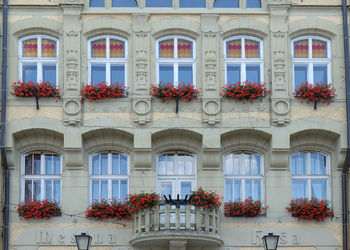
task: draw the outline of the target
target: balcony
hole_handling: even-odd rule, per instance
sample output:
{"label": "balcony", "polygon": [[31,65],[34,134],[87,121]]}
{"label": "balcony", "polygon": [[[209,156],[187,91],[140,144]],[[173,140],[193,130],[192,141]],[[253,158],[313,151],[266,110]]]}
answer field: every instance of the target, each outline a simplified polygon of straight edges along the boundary
{"label": "balcony", "polygon": [[174,205],[166,204],[163,202],[153,209],[148,209],[141,211],[134,215],[134,235],[130,242],[131,246],[164,245],[169,245],[169,250],[172,245],[178,249],[186,249],[186,246],[201,246],[220,246],[224,243],[218,233],[219,223],[219,210],[217,209],[198,208],[188,204],[177,207]]}

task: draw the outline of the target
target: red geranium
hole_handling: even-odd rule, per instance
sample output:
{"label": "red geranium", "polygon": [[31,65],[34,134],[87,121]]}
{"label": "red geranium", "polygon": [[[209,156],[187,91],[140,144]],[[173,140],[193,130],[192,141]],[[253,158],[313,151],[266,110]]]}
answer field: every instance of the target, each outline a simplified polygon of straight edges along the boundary
{"label": "red geranium", "polygon": [[40,219],[48,219],[54,216],[60,216],[61,214],[61,208],[56,201],[44,200],[36,200],[38,201],[33,201],[23,202],[19,203],[17,207],[17,212],[20,216],[25,218],[23,219],[29,219],[33,218]]}
{"label": "red geranium", "polygon": [[130,220],[131,218],[131,214],[129,210],[129,208],[126,204],[116,201],[109,201],[104,200],[100,201],[96,201],[91,204],[85,212],[85,214],[86,218],[103,220],[104,219],[114,218],[124,220]]}
{"label": "red geranium", "polygon": [[308,198],[300,198],[295,200],[291,200],[291,201],[289,205],[286,209],[289,213],[291,213],[293,217],[298,217],[298,220],[302,219],[305,220],[312,220],[321,221],[334,216],[334,211],[330,207],[328,201],[324,200],[319,201],[318,199],[314,198],[313,197],[310,201]]}
{"label": "red geranium", "polygon": [[191,204],[197,207],[210,208],[218,208],[220,207],[222,203],[221,201],[222,199],[216,192],[212,191],[206,191],[201,187],[196,191],[192,191],[191,196],[191,201],[190,199]]}
{"label": "red geranium", "polygon": [[326,103],[328,104],[333,101],[333,100],[337,95],[335,93],[335,89],[329,84],[321,84],[317,83],[314,85],[310,84],[306,82],[307,83],[301,84],[299,88],[295,90],[294,95],[297,99],[302,100],[306,100],[307,103],[312,102],[316,102],[321,101],[322,103]]}
{"label": "red geranium", "polygon": [[239,82],[238,83],[232,84],[230,83],[226,85],[222,88],[221,96],[228,98],[229,98],[242,101],[250,101],[251,103],[256,99],[264,97],[271,92],[269,91],[271,90],[267,90],[265,86],[265,83],[243,82],[244,83]]}
{"label": "red geranium", "polygon": [[103,99],[116,98],[126,96],[127,92],[126,91],[127,87],[123,84],[115,83],[108,85],[107,86],[106,82],[102,82],[95,85],[90,84],[83,86],[85,87],[81,90],[81,94],[84,101],[84,99],[89,99],[89,101],[99,100]]}
{"label": "red geranium", "polygon": [[147,208],[152,208],[159,204],[159,201],[160,197],[158,194],[154,193],[142,193],[138,194],[135,194],[129,195],[128,200],[127,198],[126,204],[129,206],[131,213],[134,213]]}
{"label": "red geranium", "polygon": [[168,101],[172,99],[175,101],[177,99],[185,100],[185,102],[189,102],[193,99],[197,99],[199,92],[198,90],[194,88],[194,86],[189,83],[187,84],[184,83],[180,84],[176,87],[172,84],[168,83],[164,85],[151,85],[151,89],[150,93],[151,95],[159,98],[163,102]]}
{"label": "red geranium", "polygon": [[15,82],[11,85],[14,91],[10,94],[20,97],[52,97],[59,98],[61,97],[60,92],[56,85],[53,84],[47,81],[43,82],[35,83],[31,81],[27,83],[23,82]]}
{"label": "red geranium", "polygon": [[227,202],[225,203],[224,214],[226,217],[254,217],[261,214],[266,212],[267,206],[263,208],[261,201],[258,200],[256,201],[251,200],[247,199],[248,200],[237,202],[239,201],[233,202]]}

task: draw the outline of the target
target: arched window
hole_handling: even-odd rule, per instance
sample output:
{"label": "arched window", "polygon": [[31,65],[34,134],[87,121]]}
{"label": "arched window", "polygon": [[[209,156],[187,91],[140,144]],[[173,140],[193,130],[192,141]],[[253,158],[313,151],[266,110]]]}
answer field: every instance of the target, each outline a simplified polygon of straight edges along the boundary
{"label": "arched window", "polygon": [[126,81],[127,49],[127,43],[124,39],[112,36],[101,36],[89,40],[88,45],[88,55],[89,77],[89,82],[95,85],[101,82],[106,82],[107,84],[116,83],[122,83],[126,85]]}
{"label": "arched window", "polygon": [[205,8],[206,6],[206,0],[179,0],[179,7],[182,8]]}
{"label": "arched window", "polygon": [[299,152],[292,155],[291,160],[292,189],[292,199],[301,198],[310,198],[314,197],[320,200],[330,200],[330,163],[329,156],[319,152],[308,151],[304,152]]}
{"label": "arched window", "polygon": [[146,7],[172,7],[172,0],[146,0]]}
{"label": "arched window", "polygon": [[129,157],[125,154],[119,152],[109,151],[92,154],[89,158],[89,164],[90,196],[90,202],[98,200],[106,200],[110,199],[115,200],[125,201],[128,193],[129,165]]}
{"label": "arched window", "polygon": [[326,39],[319,37],[300,37],[293,40],[292,43],[292,48],[294,76],[294,88],[298,88],[301,84],[307,82],[312,84],[321,83],[329,83],[331,78],[330,74],[331,70],[330,42]]}
{"label": "arched window", "polygon": [[162,153],[157,156],[157,190],[159,194],[166,195],[172,195],[172,197],[176,197],[178,193],[182,199],[186,194],[190,194],[190,191],[196,189],[196,161],[195,155],[187,152],[181,151],[168,151]]}
{"label": "arched window", "polygon": [[216,8],[238,8],[239,6],[239,0],[216,0],[214,3],[213,7]]}
{"label": "arched window", "polygon": [[112,0],[112,7],[138,7],[137,1],[135,0]]}
{"label": "arched window", "polygon": [[247,37],[237,36],[225,40],[224,43],[225,67],[226,75],[226,83],[234,83],[247,81],[259,83],[263,81],[263,46],[262,41],[256,38],[252,37]]}
{"label": "arched window", "polygon": [[242,151],[238,152],[232,152],[225,154],[223,158],[225,182],[225,201],[243,201],[246,199],[259,200],[264,202],[264,175],[263,156],[255,153],[247,151]]}
{"label": "arched window", "polygon": [[261,8],[261,0],[246,0],[246,8]]}
{"label": "arched window", "polygon": [[35,151],[33,152],[29,152],[26,154],[22,155],[21,159],[22,185],[21,200],[25,202],[33,200],[42,200],[46,199],[61,202],[61,171],[62,173],[61,156],[53,152],[43,151],[45,152],[39,152]]}
{"label": "arched window", "polygon": [[39,82],[48,81],[53,84],[57,84],[57,77],[58,55],[58,43],[57,39],[51,37],[39,35],[30,36],[20,39],[19,44],[19,78],[24,82],[30,82],[28,81]]}
{"label": "arched window", "polygon": [[104,7],[105,5],[105,0],[90,0],[90,5],[88,6],[93,7]]}
{"label": "arched window", "polygon": [[157,81],[160,85],[170,83],[176,85],[183,83],[185,84],[189,83],[195,86],[195,42],[191,39],[183,37],[165,37],[157,41]]}

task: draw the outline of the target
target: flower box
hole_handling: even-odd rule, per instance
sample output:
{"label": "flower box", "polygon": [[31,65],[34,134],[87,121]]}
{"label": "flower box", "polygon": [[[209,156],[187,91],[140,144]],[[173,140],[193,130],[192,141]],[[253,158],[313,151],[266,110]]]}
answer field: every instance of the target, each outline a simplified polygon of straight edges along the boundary
{"label": "flower box", "polygon": [[222,198],[215,192],[211,191],[206,191],[201,187],[196,191],[192,191],[191,196],[190,203],[195,206],[197,207],[210,208],[218,208],[221,206],[222,202],[221,203]]}
{"label": "flower box", "polygon": [[128,205],[131,212],[132,213],[139,212],[137,211],[143,210],[147,208],[151,209],[160,203],[159,202],[160,197],[158,194],[154,193],[141,193],[139,194],[135,194],[129,195],[128,200],[127,198],[126,204]]}
{"label": "flower box", "polygon": [[57,86],[49,82],[43,82],[35,83],[31,81],[27,83],[23,82],[15,82],[12,84],[13,92],[11,92],[11,94],[19,97],[37,97],[39,98],[50,97],[61,98],[60,91],[57,87]]}
{"label": "flower box", "polygon": [[334,216],[334,212],[331,208],[328,201],[324,200],[320,201],[313,197],[310,201],[308,198],[300,198],[295,200],[291,200],[290,204],[289,205],[286,209],[289,213],[291,213],[293,217],[297,217],[299,221],[300,220],[314,220],[318,221],[318,222]]}
{"label": "flower box", "polygon": [[42,200],[36,200],[38,201],[22,202],[17,205],[17,213],[26,220],[29,219],[35,218],[36,219],[48,219],[54,216],[60,216],[61,214],[61,208],[56,201]]}
{"label": "flower box", "polygon": [[123,84],[114,83],[108,86],[105,82],[101,82],[96,85],[89,84],[84,86],[82,90],[81,89],[82,100],[87,99],[90,101],[100,100],[114,98],[118,98],[123,97],[127,95],[127,89],[125,85]]}
{"label": "flower box", "polygon": [[131,218],[131,214],[129,210],[129,206],[126,204],[116,201],[111,201],[104,200],[100,201],[96,201],[91,204],[85,212],[86,219],[87,218],[100,220],[114,218],[122,220],[130,220]]}
{"label": "flower box", "polygon": [[266,90],[265,83],[245,82],[242,83],[240,82],[237,83],[233,84],[230,83],[226,85],[222,88],[221,96],[225,97],[226,98],[233,99],[245,102],[246,101],[250,101],[252,104],[254,100],[264,97],[271,92],[269,91],[271,90]]}
{"label": "flower box", "polygon": [[306,82],[306,83],[300,85],[300,87],[295,90],[294,95],[298,100],[302,100],[302,102],[306,101],[308,103],[313,102],[315,103],[314,108],[315,110],[317,106],[317,102],[321,101],[320,102],[329,104],[329,103],[334,101],[335,96],[337,96],[335,93],[335,89],[329,84],[321,84],[317,83],[314,85],[310,84]]}
{"label": "flower box", "polygon": [[224,215],[227,217],[254,217],[265,213],[268,207],[263,207],[261,201],[258,200],[256,201],[251,200],[247,199],[248,200],[237,202],[226,202],[224,206]]}
{"label": "flower box", "polygon": [[193,85],[189,84],[179,84],[176,88],[172,83],[168,83],[164,85],[151,85],[151,89],[150,93],[151,95],[159,98],[163,102],[168,101],[172,99],[176,101],[180,99],[186,101],[184,102],[189,102],[194,99],[198,99],[199,90],[195,89]]}

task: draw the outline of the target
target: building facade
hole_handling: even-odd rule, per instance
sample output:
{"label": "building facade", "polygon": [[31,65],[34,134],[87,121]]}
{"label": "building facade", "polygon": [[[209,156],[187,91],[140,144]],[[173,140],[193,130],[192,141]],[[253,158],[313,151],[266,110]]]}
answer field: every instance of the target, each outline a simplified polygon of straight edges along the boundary
{"label": "building facade", "polygon": [[[341,173],[347,148],[346,108],[342,12],[340,0],[168,0],[91,0],[10,0],[8,26],[8,90],[6,149],[11,175],[10,198],[10,250],[76,249],[74,235],[85,232],[93,236],[92,249],[121,250],[132,249],[159,250],[163,249],[246,250],[262,249],[262,236],[272,232],[280,236],[279,249],[308,250],[334,250],[342,248]],[[85,218],[85,211],[94,199],[125,198],[127,194],[150,192],[177,195],[183,195],[200,187],[218,192],[226,201],[250,199],[259,200],[268,208],[266,214],[253,218],[225,218],[222,207],[219,212],[217,228],[196,232],[190,229],[153,231],[149,219],[143,222],[148,228],[140,232],[136,221],[93,221]],[[329,200],[335,214],[334,218],[321,222],[299,221],[291,217],[285,208],[292,199],[302,197]],[[188,103],[180,100],[177,114],[175,102],[164,103],[150,95],[150,86],[162,82],[180,83],[189,82],[201,92],[199,98]],[[62,215],[48,220],[23,220],[16,212],[16,204],[31,199],[56,199],[62,204]],[[58,85],[62,93],[62,99],[39,98],[37,110],[34,98],[23,98],[11,95],[10,84],[19,81],[49,81]],[[270,94],[252,103],[230,100],[221,96],[222,87],[229,82],[233,83],[246,81],[265,82]],[[302,103],[293,96],[295,90],[302,82],[317,83],[331,83],[336,90],[337,98],[330,104]],[[124,82],[129,93],[121,98],[82,102],[80,91],[85,84],[102,82]],[[208,220],[216,220],[209,211]]]}

